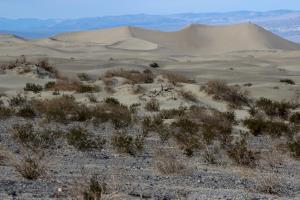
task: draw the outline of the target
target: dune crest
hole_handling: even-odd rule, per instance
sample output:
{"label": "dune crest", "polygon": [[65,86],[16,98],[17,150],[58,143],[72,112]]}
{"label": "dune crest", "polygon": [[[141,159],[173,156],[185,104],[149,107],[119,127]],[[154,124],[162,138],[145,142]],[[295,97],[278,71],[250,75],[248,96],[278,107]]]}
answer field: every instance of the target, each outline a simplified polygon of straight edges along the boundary
{"label": "dune crest", "polygon": [[300,50],[300,44],[294,43],[284,39],[252,23],[244,23],[242,24],[215,26],[192,24],[176,32],[165,32],[157,31],[136,27],[118,27],[110,29],[88,31],[82,32],[66,33],[55,36],[52,39],[59,41],[79,43],[92,43],[106,46],[117,49],[132,50],[154,50],[158,48],[167,50],[173,53],[186,54],[193,55],[208,54],[223,53],[239,51],[264,50],[272,50],[276,49],[281,50]]}

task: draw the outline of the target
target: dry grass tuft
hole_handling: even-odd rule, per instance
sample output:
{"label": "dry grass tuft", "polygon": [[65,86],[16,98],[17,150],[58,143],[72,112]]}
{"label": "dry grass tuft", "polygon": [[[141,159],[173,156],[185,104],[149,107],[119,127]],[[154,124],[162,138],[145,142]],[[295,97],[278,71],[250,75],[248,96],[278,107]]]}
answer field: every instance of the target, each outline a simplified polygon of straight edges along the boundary
{"label": "dry grass tuft", "polygon": [[165,72],[164,74],[163,72],[163,77],[167,79],[168,81],[174,85],[177,85],[179,83],[195,83],[195,81],[190,79],[187,77],[181,74],[173,72]]}
{"label": "dry grass tuft", "polygon": [[117,69],[115,70],[110,70],[105,73],[102,79],[108,79],[115,77],[121,77],[127,79],[127,82],[124,82],[130,84],[149,83],[153,83],[154,79],[154,76],[151,71],[143,72],[142,72],[135,70],[131,70]]}
{"label": "dry grass tuft", "polygon": [[161,174],[166,175],[181,175],[187,172],[188,167],[186,164],[186,162],[181,159],[179,159],[173,151],[159,150],[156,155],[155,158],[155,167]]}
{"label": "dry grass tuft", "polygon": [[147,111],[156,112],[158,112],[160,108],[160,106],[158,100],[154,99],[151,99],[150,101],[146,103],[145,108]]}
{"label": "dry grass tuft", "polygon": [[29,180],[35,180],[46,175],[46,167],[44,163],[42,163],[41,158],[37,156],[31,155],[32,156],[27,155],[14,163],[13,165],[16,171],[25,178]]}
{"label": "dry grass tuft", "polygon": [[241,89],[239,86],[228,86],[226,82],[218,80],[212,80],[207,83],[201,87],[201,90],[205,92],[209,95],[212,95],[213,99],[217,100],[221,100],[226,102],[230,104],[228,105],[233,108],[240,108],[243,106],[247,106],[251,107],[251,100],[249,97],[249,92]]}

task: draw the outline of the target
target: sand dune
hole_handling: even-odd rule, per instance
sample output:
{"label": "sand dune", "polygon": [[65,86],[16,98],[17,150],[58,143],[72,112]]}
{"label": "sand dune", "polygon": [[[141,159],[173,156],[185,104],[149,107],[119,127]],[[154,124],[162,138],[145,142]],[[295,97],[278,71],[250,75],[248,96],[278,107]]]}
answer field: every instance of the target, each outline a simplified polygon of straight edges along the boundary
{"label": "sand dune", "polygon": [[300,50],[300,45],[281,38],[266,30],[254,24],[248,23],[233,25],[221,26],[191,25],[177,32],[164,32],[156,31],[135,27],[119,27],[110,29],[71,33],[62,34],[54,37],[55,40],[71,42],[97,43],[99,44],[111,46],[114,48],[132,50],[152,50],[157,48],[166,49],[174,53],[197,55],[202,54],[212,54],[238,51],[278,49],[283,50]]}
{"label": "sand dune", "polygon": [[17,36],[9,34],[0,34],[0,44],[7,43],[16,43],[25,42],[26,40]]}

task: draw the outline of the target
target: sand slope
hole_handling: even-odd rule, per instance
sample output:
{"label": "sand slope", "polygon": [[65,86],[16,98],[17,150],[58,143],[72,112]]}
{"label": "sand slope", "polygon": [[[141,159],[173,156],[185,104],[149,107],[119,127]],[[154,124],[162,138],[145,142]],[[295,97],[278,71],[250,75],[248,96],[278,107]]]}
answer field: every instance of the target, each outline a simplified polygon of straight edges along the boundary
{"label": "sand slope", "polygon": [[162,49],[167,49],[172,52],[177,53],[194,55],[205,54],[212,54],[238,51],[261,50],[270,50],[274,49],[287,50],[300,50],[300,45],[281,38],[266,30],[254,24],[248,23],[241,24],[221,26],[191,25],[177,32],[164,32],[156,31],[135,27],[119,27],[110,29],[71,33],[66,33],[53,37],[55,40],[68,42],[89,43],[95,43],[110,46],[117,49],[134,50],[153,50],[159,47]]}

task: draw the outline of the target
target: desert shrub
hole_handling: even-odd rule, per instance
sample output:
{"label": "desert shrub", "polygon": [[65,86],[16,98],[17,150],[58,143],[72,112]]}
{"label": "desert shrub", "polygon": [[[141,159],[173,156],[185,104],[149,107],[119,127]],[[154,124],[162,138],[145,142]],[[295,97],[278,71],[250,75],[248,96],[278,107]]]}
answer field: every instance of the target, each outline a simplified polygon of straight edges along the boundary
{"label": "desert shrub", "polygon": [[248,149],[247,147],[247,143],[245,138],[242,139],[231,146],[227,149],[227,152],[230,158],[234,160],[237,164],[244,166],[250,167],[254,167],[256,166],[256,162],[258,158],[258,153]]}
{"label": "desert shrub", "polygon": [[84,151],[96,149],[101,150],[106,141],[102,138],[98,136],[92,136],[87,130],[80,127],[76,127],[71,129],[67,135],[67,140],[68,144],[75,147],[76,148],[81,151]]}
{"label": "desert shrub", "polygon": [[46,169],[45,165],[41,162],[41,159],[35,156],[26,156],[19,161],[15,163],[14,164],[15,170],[19,173],[25,178],[29,180],[35,180],[45,175],[46,173]]}
{"label": "desert shrub", "polygon": [[183,160],[178,159],[178,158],[174,152],[169,152],[161,150],[157,152],[155,164],[156,169],[162,174],[165,175],[179,175],[186,171],[188,167],[186,165]]}
{"label": "desert shrub", "polygon": [[248,92],[243,90],[238,86],[230,86],[226,84],[226,82],[218,80],[212,80],[207,83],[201,87],[201,91],[202,90],[213,97],[213,99],[217,100],[221,100],[226,102],[230,104],[228,105],[233,108],[239,108],[243,106],[249,106],[250,108],[251,101],[249,97],[249,93]]}
{"label": "desert shrub", "polygon": [[296,107],[297,106],[289,102],[279,101],[273,101],[269,99],[264,98],[260,98],[260,99],[256,101],[256,107],[264,111],[264,113],[270,117],[278,117],[283,119],[287,119],[290,113],[290,109],[292,109]]}
{"label": "desert shrub", "polygon": [[32,83],[26,83],[26,86],[24,87],[24,91],[30,91],[34,93],[40,93],[43,89],[44,88],[40,85]]}
{"label": "desert shrub", "polygon": [[98,100],[96,95],[92,93],[91,94],[87,94],[86,96],[91,103],[98,103]]}
{"label": "desert shrub", "polygon": [[36,112],[35,111],[32,107],[33,106],[28,105],[24,105],[26,106],[21,107],[17,113],[18,116],[25,118],[34,118],[36,116]]}
{"label": "desert shrub", "polygon": [[144,134],[146,134],[150,131],[154,131],[155,132],[162,128],[163,126],[163,122],[162,118],[158,115],[156,116],[152,116],[154,117],[147,116],[143,118],[142,122],[142,126]]}
{"label": "desert shrub", "polygon": [[9,100],[9,105],[13,107],[15,107],[19,106],[24,105],[27,101],[26,97],[20,95],[20,94],[16,94],[18,95],[13,97]]}
{"label": "desert shrub", "polygon": [[190,79],[187,77],[181,74],[173,72],[165,72],[164,74],[163,72],[163,77],[167,79],[168,81],[174,85],[177,85],[179,83],[194,83],[195,81]]}
{"label": "desert shrub", "polygon": [[0,105],[0,119],[4,119],[8,118],[14,113],[12,109],[4,106],[2,105]]}
{"label": "desert shrub", "polygon": [[123,128],[129,126],[132,122],[132,118],[131,113],[128,107],[124,105],[120,104],[121,105],[110,104],[104,103],[98,105],[92,110],[92,114],[94,118],[94,121],[95,123],[100,122],[107,122],[111,121],[115,127],[116,128]]}
{"label": "desert shrub", "polygon": [[73,115],[73,119],[77,118],[74,116],[79,109],[83,109],[83,106],[79,106],[75,101],[75,98],[72,96],[68,96],[64,95],[64,96],[56,98],[50,100],[46,100],[34,101],[33,104],[34,108],[39,112],[45,115],[45,117],[49,120],[51,120],[59,122],[67,122]]}
{"label": "desert shrub", "polygon": [[258,118],[250,118],[243,121],[244,125],[248,128],[253,135],[256,136],[263,134],[263,131],[266,129],[267,125],[265,121],[265,120],[260,117],[256,117]]}
{"label": "desert shrub", "polygon": [[160,114],[159,114],[162,119],[172,119],[176,117],[181,117],[185,115],[185,111],[188,109],[184,107],[179,107],[178,109],[162,110],[160,112]]}
{"label": "desert shrub", "polygon": [[13,137],[23,145],[28,148],[34,151],[39,151],[39,149],[43,149],[48,148],[55,145],[56,144],[56,140],[62,136],[62,133],[58,131],[54,131],[50,129],[39,130],[35,130],[32,124],[30,123],[26,123],[28,124],[14,124],[12,127],[12,131]]}
{"label": "desert shrub", "polygon": [[186,118],[180,118],[171,124],[171,127],[175,128],[173,135],[175,138],[177,142],[184,150],[186,154],[190,156],[193,155],[193,151],[201,146],[201,135],[202,134],[198,133],[199,129],[200,128],[198,124]]}
{"label": "desert shrub", "polygon": [[194,94],[190,91],[186,91],[182,90],[181,89],[180,94],[185,100],[190,101],[196,103],[198,102],[198,100],[195,94]]}
{"label": "desert shrub", "polygon": [[151,68],[159,68],[159,67],[158,63],[154,62],[149,65]]}
{"label": "desert shrub", "polygon": [[78,89],[77,87],[76,92],[81,93],[89,93],[100,92],[101,90],[99,86],[91,85],[79,84]]}
{"label": "desert shrub", "polygon": [[46,91],[47,90],[51,90],[55,87],[56,83],[55,81],[48,81],[50,82],[45,83],[44,87]]}
{"label": "desert shrub", "polygon": [[118,99],[117,99],[113,97],[109,97],[104,100],[105,103],[113,106],[113,105],[117,106],[121,105]]}
{"label": "desert shrub", "polygon": [[134,156],[143,151],[144,147],[144,137],[142,136],[132,136],[126,133],[122,132],[118,132],[113,135],[111,145],[120,153],[126,153]]}
{"label": "desert shrub", "polygon": [[155,112],[159,111],[160,107],[158,100],[154,99],[151,99],[150,101],[146,103],[145,108],[147,111]]}
{"label": "desert shrub", "polygon": [[[230,142],[232,138],[231,135],[233,125],[235,122],[235,118],[234,113],[230,113],[226,112],[224,113],[214,110],[203,108],[196,106],[192,106],[189,111],[187,116],[189,119],[193,119],[199,126],[202,133],[202,136],[205,142],[209,144],[210,143],[215,139],[219,139],[223,144],[226,144]],[[219,123],[214,123],[217,121]]]}
{"label": "desert shrub", "polygon": [[136,113],[138,109],[139,106],[140,108],[141,104],[142,103],[133,103],[135,104],[131,104],[129,108],[131,112],[132,113]]}
{"label": "desert shrub", "polygon": [[108,71],[104,74],[104,78],[121,77],[127,79],[127,83],[131,84],[148,83],[153,83],[154,79],[154,75],[151,73],[143,73],[139,71],[134,70],[130,70],[119,69],[115,70],[112,70]]}
{"label": "desert shrub", "polygon": [[253,135],[256,136],[264,134],[267,134],[273,137],[279,137],[283,135],[287,135],[288,136],[292,134],[294,132],[293,131],[289,125],[283,122],[277,121],[265,120],[261,117],[260,117],[249,118],[243,121],[244,125],[248,128]]}
{"label": "desert shrub", "polygon": [[293,80],[289,79],[281,79],[280,81],[281,83],[285,83],[291,85],[295,85],[295,82]]}
{"label": "desert shrub", "polygon": [[55,82],[49,82],[44,86],[46,90],[51,90],[56,91],[54,90],[63,91],[80,91],[82,89],[81,86],[82,85],[77,79],[61,78],[63,79],[59,79]]}
{"label": "desert shrub", "polygon": [[38,61],[37,66],[41,68],[50,73],[51,73],[51,74],[53,78],[57,78],[59,77],[59,73],[57,69],[49,64],[48,60],[46,59],[42,59]]}
{"label": "desert shrub", "polygon": [[289,121],[295,124],[300,124],[300,112],[295,112],[297,113],[294,113],[290,116]]}
{"label": "desert shrub", "polygon": [[16,139],[20,142],[26,146],[34,146],[37,144],[35,135],[34,134],[34,129],[32,124],[30,123],[26,123],[28,124],[14,124],[12,127],[12,133],[15,139]]}
{"label": "desert shrub", "polygon": [[106,183],[98,181],[98,177],[97,176],[93,176],[90,180],[88,186],[83,189],[82,194],[83,200],[101,200],[103,196],[107,189],[107,187]]}
{"label": "desert shrub", "polygon": [[91,79],[91,77],[86,73],[81,73],[77,74],[77,77],[82,81],[90,81]]}
{"label": "desert shrub", "polygon": [[293,156],[296,158],[300,158],[300,139],[298,139],[300,138],[296,139],[293,141],[288,142],[288,147],[290,151],[291,151]]}

